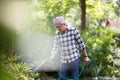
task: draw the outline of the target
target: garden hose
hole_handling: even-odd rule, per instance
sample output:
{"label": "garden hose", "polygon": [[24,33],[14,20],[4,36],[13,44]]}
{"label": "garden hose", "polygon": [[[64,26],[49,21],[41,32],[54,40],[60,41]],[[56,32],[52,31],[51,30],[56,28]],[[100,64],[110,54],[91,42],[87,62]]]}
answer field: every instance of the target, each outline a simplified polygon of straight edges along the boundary
{"label": "garden hose", "polygon": [[[95,73],[95,79],[93,80],[98,80],[98,79],[97,75],[98,77],[97,71],[97,67],[95,61],[91,61],[94,62],[90,67],[89,69],[90,71],[92,67],[95,66],[95,69],[96,73],[95,71],[96,75]],[[87,62],[83,62],[80,73],[76,76],[76,78],[80,77],[84,70],[86,63]],[[58,74],[65,80],[74,80],[72,79],[67,79],[63,76],[61,75],[63,74],[59,74],[61,73],[57,71]]]}
{"label": "garden hose", "polygon": [[[93,60],[91,60],[92,64],[89,69],[90,71],[92,67],[95,66],[95,72],[96,70],[95,74],[96,72],[95,77],[96,75],[95,80],[98,80],[97,75],[98,77],[97,73],[97,69],[96,62]],[[49,60],[49,58],[48,58],[44,60],[43,60],[41,64],[33,68],[32,70],[35,71],[39,70],[41,66]],[[76,76],[76,78],[80,77],[84,70],[86,63],[87,62],[83,62],[82,65],[81,70],[79,74],[79,75]],[[59,71],[56,72],[65,80],[74,80],[72,79],[66,79],[63,75],[62,77],[62,73],[61,75]],[[54,64],[53,61],[52,64]]]}

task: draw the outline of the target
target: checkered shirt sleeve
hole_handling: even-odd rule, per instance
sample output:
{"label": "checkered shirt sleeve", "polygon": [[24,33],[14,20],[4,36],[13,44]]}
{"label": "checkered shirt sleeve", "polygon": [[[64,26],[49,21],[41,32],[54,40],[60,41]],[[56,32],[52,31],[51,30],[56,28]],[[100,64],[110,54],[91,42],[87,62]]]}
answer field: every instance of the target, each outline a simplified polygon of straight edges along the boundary
{"label": "checkered shirt sleeve", "polygon": [[79,33],[77,29],[75,29],[75,39],[77,42],[77,43],[81,49],[82,51],[85,47],[85,45],[82,39],[82,38]]}
{"label": "checkered shirt sleeve", "polygon": [[52,51],[52,54],[56,54],[58,52],[58,48],[59,46],[57,36],[55,36],[54,39],[54,43]]}

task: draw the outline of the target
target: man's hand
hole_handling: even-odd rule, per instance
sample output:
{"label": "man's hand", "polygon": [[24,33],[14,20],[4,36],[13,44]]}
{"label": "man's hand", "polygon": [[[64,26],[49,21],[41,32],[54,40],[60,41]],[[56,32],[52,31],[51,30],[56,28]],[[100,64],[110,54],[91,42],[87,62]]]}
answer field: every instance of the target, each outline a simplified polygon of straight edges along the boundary
{"label": "man's hand", "polygon": [[87,55],[86,49],[83,49],[84,60],[85,62],[89,62],[90,60]]}
{"label": "man's hand", "polygon": [[85,58],[84,56],[84,61],[87,62],[91,61],[90,60],[87,56]]}

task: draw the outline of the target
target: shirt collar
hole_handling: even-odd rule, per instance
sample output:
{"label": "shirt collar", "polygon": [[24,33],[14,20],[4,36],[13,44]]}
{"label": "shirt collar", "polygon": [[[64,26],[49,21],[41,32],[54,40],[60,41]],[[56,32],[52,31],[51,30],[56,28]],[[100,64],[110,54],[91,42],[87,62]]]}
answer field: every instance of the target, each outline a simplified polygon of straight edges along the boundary
{"label": "shirt collar", "polygon": [[[69,31],[69,29],[67,25],[65,33]],[[60,31],[57,30],[57,34],[61,34]]]}

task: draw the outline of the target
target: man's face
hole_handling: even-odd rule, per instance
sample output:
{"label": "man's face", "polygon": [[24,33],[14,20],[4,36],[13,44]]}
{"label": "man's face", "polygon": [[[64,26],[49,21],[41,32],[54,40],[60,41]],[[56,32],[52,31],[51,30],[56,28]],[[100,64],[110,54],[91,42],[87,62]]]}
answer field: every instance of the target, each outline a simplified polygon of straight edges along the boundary
{"label": "man's face", "polygon": [[65,32],[65,27],[66,29],[65,25],[58,23],[60,22],[55,22],[54,24],[57,30],[61,32]]}

